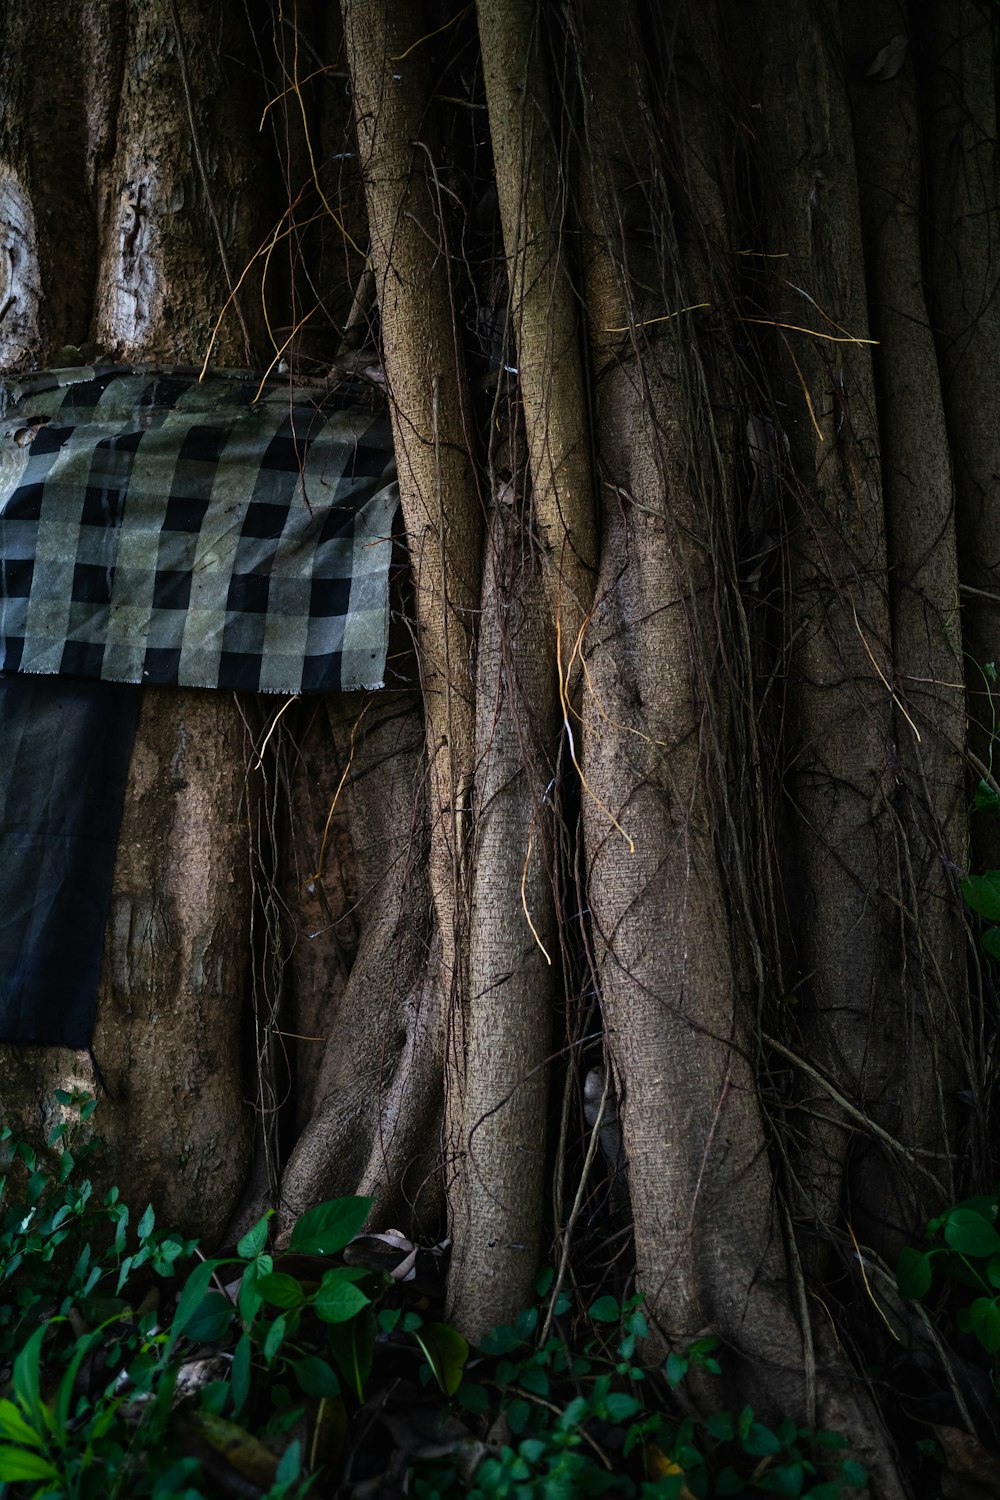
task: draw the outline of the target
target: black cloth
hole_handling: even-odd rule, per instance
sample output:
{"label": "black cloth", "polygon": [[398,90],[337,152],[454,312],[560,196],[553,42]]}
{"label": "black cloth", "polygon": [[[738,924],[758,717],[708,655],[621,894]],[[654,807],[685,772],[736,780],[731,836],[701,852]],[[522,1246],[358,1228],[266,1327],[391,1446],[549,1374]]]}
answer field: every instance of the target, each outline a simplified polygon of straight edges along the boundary
{"label": "black cloth", "polygon": [[104,937],[126,780],[143,689],[51,677],[0,675],[0,817],[3,836],[0,854],[0,1041],[87,1047],[91,1045]]}
{"label": "black cloth", "polygon": [[350,389],[307,388],[231,372],[106,366],[45,372],[0,382],[0,1041],[90,1047],[122,807],[142,688],[147,683],[297,694],[381,686],[389,631],[388,576],[397,487],[389,421]]}

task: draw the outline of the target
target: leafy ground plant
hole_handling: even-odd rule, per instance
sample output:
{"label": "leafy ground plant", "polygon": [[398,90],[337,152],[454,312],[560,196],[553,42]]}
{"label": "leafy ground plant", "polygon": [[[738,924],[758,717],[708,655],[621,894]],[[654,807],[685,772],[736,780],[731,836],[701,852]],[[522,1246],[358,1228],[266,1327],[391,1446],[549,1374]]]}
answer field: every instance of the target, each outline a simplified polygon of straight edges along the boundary
{"label": "leafy ground plant", "polygon": [[[556,1332],[539,1341],[538,1330],[545,1327],[545,1302],[522,1313],[513,1325],[500,1325],[483,1343],[458,1391],[458,1403],[490,1421],[485,1441],[479,1443],[471,1481],[460,1482],[470,1454],[460,1449],[457,1461],[425,1465],[416,1474],[413,1492],[424,1500],[443,1500],[465,1488],[471,1500],[538,1500],[581,1495],[610,1495],[655,1500],[701,1500],[705,1497],[765,1494],[833,1500],[867,1485],[865,1469],[846,1454],[847,1440],[838,1434],[811,1431],[786,1420],[773,1427],[758,1420],[749,1406],[736,1413],[718,1412],[703,1420],[673,1416],[669,1392],[678,1387],[693,1367],[720,1374],[714,1339],[698,1340],[654,1369],[643,1365],[638,1348],[649,1331],[639,1297],[623,1303],[604,1295],[586,1310],[593,1337],[578,1346]],[[555,1326],[573,1312],[568,1295],[557,1296]],[[535,1287],[544,1299],[549,1296],[553,1272],[545,1271]]]}
{"label": "leafy ground plant", "polygon": [[915,1300],[926,1298],[935,1282],[948,1288],[958,1300],[955,1322],[959,1332],[973,1335],[992,1360],[994,1386],[1000,1376],[996,1357],[1000,1349],[1000,1233],[997,1228],[999,1198],[996,1194],[970,1198],[931,1220],[926,1229],[928,1248],[903,1247],[897,1267],[897,1284],[902,1296]]}
{"label": "leafy ground plant", "polygon": [[124,1496],[213,1500],[230,1495],[260,1500],[365,1494],[384,1475],[426,1500],[466,1493],[474,1500],[607,1494],[651,1500],[765,1493],[830,1500],[866,1483],[840,1436],[760,1422],[749,1408],[700,1420],[680,1417],[672,1394],[694,1365],[718,1374],[714,1344],[703,1339],[651,1369],[638,1353],[648,1331],[640,1301],[599,1297],[583,1315],[545,1272],[537,1285],[540,1301],[472,1351],[458,1332],[434,1316],[433,1297],[384,1270],[344,1262],[372,1209],[369,1198],[345,1198],[321,1205],[298,1219],[285,1251],[270,1248],[270,1215],[264,1215],[229,1254],[205,1258],[195,1242],[159,1227],[149,1206],[136,1223],[114,1189],[98,1201],[84,1167],[95,1146],[84,1137],[94,1101],[62,1093],[56,1099],[65,1116],[42,1153],[2,1132],[0,1146],[0,1497],[75,1500]]}

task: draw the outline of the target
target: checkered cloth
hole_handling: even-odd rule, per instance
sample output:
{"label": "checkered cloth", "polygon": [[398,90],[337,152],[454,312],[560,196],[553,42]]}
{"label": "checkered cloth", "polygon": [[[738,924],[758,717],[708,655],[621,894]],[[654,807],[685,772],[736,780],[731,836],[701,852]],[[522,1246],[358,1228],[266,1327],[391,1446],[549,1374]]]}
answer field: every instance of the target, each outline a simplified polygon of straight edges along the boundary
{"label": "checkered cloth", "polygon": [[111,366],[46,372],[0,385],[0,671],[65,675],[123,683],[149,683],[294,694],[381,687],[387,647],[390,534],[398,496],[389,421],[360,405],[356,388],[346,394],[270,381],[258,395],[258,381],[249,375],[212,373],[200,382],[196,371]]}

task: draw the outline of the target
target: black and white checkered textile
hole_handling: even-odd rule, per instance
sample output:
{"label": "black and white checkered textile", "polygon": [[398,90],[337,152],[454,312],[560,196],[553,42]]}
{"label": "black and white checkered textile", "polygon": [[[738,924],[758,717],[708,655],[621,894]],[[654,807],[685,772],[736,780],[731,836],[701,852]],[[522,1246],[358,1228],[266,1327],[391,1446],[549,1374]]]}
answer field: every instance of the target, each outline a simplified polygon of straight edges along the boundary
{"label": "black and white checkered textile", "polygon": [[263,387],[250,375],[108,366],[46,372],[0,384],[0,671],[66,675],[121,683],[162,684],[294,694],[380,687],[387,649],[390,534],[398,499],[389,420],[364,407],[355,388],[346,394],[274,380]]}

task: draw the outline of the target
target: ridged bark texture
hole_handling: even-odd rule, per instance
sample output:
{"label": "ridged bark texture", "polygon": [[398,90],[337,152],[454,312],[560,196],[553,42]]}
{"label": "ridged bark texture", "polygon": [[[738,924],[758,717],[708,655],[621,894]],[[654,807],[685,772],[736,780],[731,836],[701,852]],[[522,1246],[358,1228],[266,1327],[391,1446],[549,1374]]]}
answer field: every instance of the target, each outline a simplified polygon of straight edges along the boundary
{"label": "ridged bark texture", "polygon": [[[842,46],[837,9],[823,0],[790,7],[777,0],[762,0],[757,8],[758,48],[756,95],[763,103],[755,121],[768,252],[776,255],[769,304],[759,310],[760,322],[772,325],[781,403],[774,416],[789,445],[785,492],[789,579],[786,710],[788,735],[786,787],[793,811],[792,858],[786,868],[798,932],[797,1014],[803,1052],[858,1105],[889,1093],[899,1000],[892,960],[895,936],[890,903],[896,855],[890,806],[893,711],[884,521],[855,164],[847,97],[841,79]],[[804,1213],[824,1226],[835,1222],[844,1189],[850,1132],[816,1082],[803,1083],[801,1148],[795,1160]]]}

